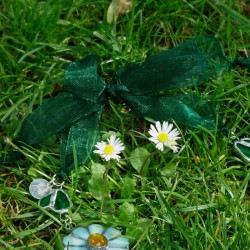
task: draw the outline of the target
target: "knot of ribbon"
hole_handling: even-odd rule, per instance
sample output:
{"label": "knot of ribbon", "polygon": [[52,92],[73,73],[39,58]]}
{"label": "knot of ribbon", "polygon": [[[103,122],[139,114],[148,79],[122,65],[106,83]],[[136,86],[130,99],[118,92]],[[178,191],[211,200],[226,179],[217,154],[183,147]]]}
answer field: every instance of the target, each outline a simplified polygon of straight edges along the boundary
{"label": "knot of ribbon", "polygon": [[[156,121],[173,120],[178,123],[190,127],[204,127],[210,130],[214,129],[216,125],[216,113],[209,103],[201,98],[183,92],[183,88],[205,83],[220,76],[236,65],[250,66],[250,60],[231,60],[226,57],[219,42],[215,38],[205,35],[191,39],[177,47],[150,57],[144,61],[130,64],[122,68],[117,72],[116,83],[107,84],[99,77],[99,61],[96,55],[89,56],[81,60],[66,65],[63,91],[57,96],[47,100],[24,120],[21,128],[20,135],[22,141],[32,145],[42,142],[50,136],[60,131],[62,132],[60,153],[61,169],[59,174],[63,179],[74,166],[74,151],[79,164],[83,164],[89,160],[94,147],[99,138],[99,121],[104,106],[109,96],[120,99],[130,107],[136,115],[142,118],[149,118]],[[218,123],[219,129],[225,129],[223,124]]]}

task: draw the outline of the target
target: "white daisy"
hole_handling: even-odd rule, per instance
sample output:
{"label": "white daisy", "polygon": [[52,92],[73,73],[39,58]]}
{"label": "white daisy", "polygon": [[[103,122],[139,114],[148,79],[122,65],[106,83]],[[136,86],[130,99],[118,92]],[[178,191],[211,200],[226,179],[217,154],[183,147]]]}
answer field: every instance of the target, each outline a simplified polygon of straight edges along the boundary
{"label": "white daisy", "polygon": [[176,140],[180,139],[179,134],[180,136],[180,134],[176,128],[172,130],[173,126],[173,124],[169,123],[164,121],[162,124],[158,121],[155,124],[155,126],[151,124],[150,126],[150,130],[148,131],[151,136],[149,139],[151,141],[155,143],[156,144],[156,148],[162,151],[164,150],[164,146],[168,147],[173,150],[174,153],[178,152],[179,148],[178,144],[177,144]]}
{"label": "white daisy", "polygon": [[124,145],[118,137],[117,139],[115,135],[111,135],[111,136],[108,140],[107,139],[108,143],[103,141],[97,143],[95,146],[97,149],[98,150],[94,150],[94,153],[98,154],[107,161],[108,161],[111,159],[116,159],[118,162],[120,157],[119,155],[121,152],[121,151],[125,149]]}

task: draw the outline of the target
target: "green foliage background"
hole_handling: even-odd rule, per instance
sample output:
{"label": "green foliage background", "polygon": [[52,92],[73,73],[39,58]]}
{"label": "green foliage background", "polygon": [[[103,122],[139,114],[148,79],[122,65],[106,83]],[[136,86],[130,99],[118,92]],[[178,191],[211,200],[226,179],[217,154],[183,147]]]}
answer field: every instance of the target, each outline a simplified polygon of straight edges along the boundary
{"label": "green foliage background", "polygon": [[[99,54],[102,70],[101,77],[108,82],[113,79],[118,69],[128,63],[137,61],[177,45],[196,35],[203,34],[212,34],[221,41],[228,57],[248,56],[250,49],[250,8],[248,0],[193,0],[189,1],[173,0],[169,1],[157,0],[133,1],[133,7],[131,12],[118,18],[117,22],[111,25],[106,23],[106,18],[109,1],[95,0],[49,0],[45,1],[31,0],[0,0],[0,116],[1,120],[0,135],[0,157],[6,161],[0,164],[0,249],[62,249],[61,238],[69,233],[65,228],[58,215],[40,208],[28,192],[29,182],[38,177],[49,179],[59,170],[59,140],[57,134],[44,144],[33,147],[27,145],[20,147],[16,140],[23,119],[47,98],[57,95],[63,84],[64,67],[67,63],[84,57],[91,54]],[[103,176],[106,165],[97,156],[93,156],[93,161],[84,166],[77,166],[66,181],[64,188],[68,193],[73,203],[70,214],[75,224],[85,226],[91,223],[100,223],[120,229],[130,241],[132,249],[236,249],[245,250],[250,249],[250,193],[249,182],[250,178],[249,163],[245,163],[234,153],[228,137],[218,132],[190,130],[180,126],[182,150],[177,154],[157,152],[152,144],[147,140],[149,123],[140,120],[123,104],[110,100],[107,104],[101,120],[103,138],[107,138],[111,131],[117,133],[125,143],[126,149],[119,164],[111,163],[103,207],[101,212],[104,180]],[[188,90],[200,96],[210,96],[225,124],[240,137],[250,137],[249,112],[250,101],[249,92],[249,72],[245,69],[237,68],[226,75],[202,87],[195,87]],[[22,154],[22,158],[14,157],[18,152]]]}

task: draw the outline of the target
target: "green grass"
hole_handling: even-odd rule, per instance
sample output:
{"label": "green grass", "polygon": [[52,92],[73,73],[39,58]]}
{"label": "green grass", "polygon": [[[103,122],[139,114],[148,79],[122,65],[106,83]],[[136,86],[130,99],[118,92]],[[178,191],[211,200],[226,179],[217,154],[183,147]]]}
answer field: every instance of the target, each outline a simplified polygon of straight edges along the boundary
{"label": "green grass", "polygon": [[[62,249],[61,238],[69,233],[57,214],[40,208],[28,192],[29,183],[36,177],[51,178],[59,169],[59,137],[54,137],[44,145],[20,147],[16,140],[23,119],[46,98],[56,95],[63,84],[64,67],[68,62],[79,59],[91,54],[99,54],[102,70],[101,77],[107,82],[112,80],[119,68],[130,62],[136,61],[179,44],[194,36],[205,33],[212,34],[221,41],[228,57],[245,56],[250,53],[250,32],[249,5],[247,0],[237,1],[195,0],[189,1],[158,1],[152,0],[136,1],[133,10],[126,15],[120,16],[116,24],[110,25],[105,22],[109,1],[82,0],[57,0],[53,1],[19,0],[0,0],[0,27],[0,117],[1,121],[0,134],[0,156],[4,158],[17,152],[22,152],[23,158],[11,159],[5,163],[0,163],[0,249]],[[119,132],[126,145],[126,149],[119,164],[113,165],[108,174],[107,190],[102,214],[100,196],[103,190],[103,175],[104,167],[98,164],[106,164],[94,155],[93,161],[83,166],[78,166],[67,179],[64,186],[74,204],[69,213],[75,224],[85,226],[93,222],[115,227],[123,231],[130,241],[131,249],[184,249],[245,250],[250,249],[250,178],[249,163],[244,163],[234,152],[227,136],[219,132],[212,132],[180,127],[182,134],[182,150],[176,155],[156,152],[145,136],[150,124],[139,119],[122,104],[110,100],[106,106],[101,119],[101,126],[104,136],[107,131]],[[240,137],[250,137],[249,98],[249,73],[246,69],[238,68],[208,84],[203,88],[192,88],[192,93],[200,95],[209,95],[218,109],[224,123]],[[132,164],[131,160],[136,148],[143,148],[145,154],[140,154],[143,164],[138,167]]]}

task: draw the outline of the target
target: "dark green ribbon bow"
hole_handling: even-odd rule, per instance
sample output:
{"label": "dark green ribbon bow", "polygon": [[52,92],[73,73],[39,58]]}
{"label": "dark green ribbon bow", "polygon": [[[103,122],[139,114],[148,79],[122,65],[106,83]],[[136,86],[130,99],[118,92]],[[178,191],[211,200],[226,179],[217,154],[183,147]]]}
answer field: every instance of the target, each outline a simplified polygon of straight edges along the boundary
{"label": "dark green ribbon bow", "polygon": [[61,176],[65,176],[73,167],[74,160],[73,153],[75,148],[78,164],[83,164],[88,160],[99,137],[99,121],[102,110],[109,96],[118,98],[123,101],[141,118],[149,118],[156,121],[173,120],[180,124],[191,127],[205,127],[210,130],[215,129],[215,112],[204,100],[191,95],[178,93],[178,89],[186,87],[205,83],[225,73],[233,66],[240,64],[250,65],[250,61],[230,60],[224,55],[221,45],[215,38],[207,36],[199,36],[177,47],[151,57],[143,62],[130,64],[118,71],[117,75],[116,84],[105,84],[98,75],[99,64],[97,56],[91,55],[79,61],[70,63],[65,70],[65,79],[63,92],[57,96],[44,101],[44,104],[37,108],[24,122],[21,129],[21,140],[29,144],[37,144],[56,133],[62,130],[61,149]]}

